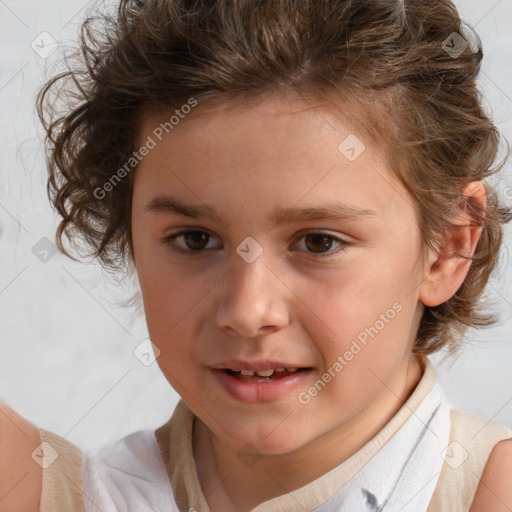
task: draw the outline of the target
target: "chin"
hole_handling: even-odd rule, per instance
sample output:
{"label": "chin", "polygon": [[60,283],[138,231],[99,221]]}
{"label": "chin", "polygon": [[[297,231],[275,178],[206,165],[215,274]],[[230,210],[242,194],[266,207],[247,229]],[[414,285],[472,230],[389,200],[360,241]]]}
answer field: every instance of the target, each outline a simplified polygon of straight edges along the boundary
{"label": "chin", "polygon": [[214,431],[215,436],[219,438],[236,452],[240,452],[270,456],[271,455],[283,455],[295,451],[305,445],[308,441],[302,431],[300,437],[291,436],[289,432],[284,432],[278,433],[274,432],[266,426],[260,429],[255,429],[254,427],[237,430],[234,427],[229,429],[229,435],[224,431],[220,432]]}

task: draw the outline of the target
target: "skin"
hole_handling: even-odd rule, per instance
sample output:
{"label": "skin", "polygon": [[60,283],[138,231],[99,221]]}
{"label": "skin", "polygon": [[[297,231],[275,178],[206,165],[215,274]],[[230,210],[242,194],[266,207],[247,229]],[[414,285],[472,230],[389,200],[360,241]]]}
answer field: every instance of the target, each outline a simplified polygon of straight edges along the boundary
{"label": "skin", "polygon": [[41,443],[39,429],[33,424],[18,414],[0,398],[0,506],[0,512],[9,512],[15,510],[21,512],[37,512],[39,508],[42,485],[42,468],[32,458],[31,454]]}
{"label": "skin", "polygon": [[[160,353],[157,360],[165,376],[198,418],[194,432],[194,455],[201,487],[212,512],[246,511],[272,498],[303,486],[340,464],[376,435],[403,405],[421,378],[421,365],[411,352],[424,305],[437,305],[452,296],[466,277],[470,263],[459,255],[472,255],[482,230],[461,213],[463,227],[447,234],[442,248],[423,257],[413,198],[391,173],[380,150],[371,145],[352,163],[337,148],[355,129],[331,113],[290,98],[269,97],[247,108],[235,104],[213,112],[200,105],[157,144],[141,162],[134,178],[132,213],[133,249],[150,336]],[[232,359],[276,359],[315,369],[301,388],[284,398],[270,403],[244,403],[227,394],[214,377],[211,366]],[[297,401],[297,393],[317,381],[367,326],[371,326],[397,302],[402,309],[306,406]],[[269,216],[274,208],[321,206],[331,202],[372,210],[376,213],[339,220],[302,220],[277,226]],[[193,218],[162,210],[148,210],[148,204],[157,197],[171,195],[190,205],[207,204],[217,207],[221,220]],[[256,260],[248,264],[235,250],[250,235],[264,250]],[[142,121],[139,140],[141,146],[168,113],[148,113]],[[211,236],[194,243],[183,236],[171,242],[164,238],[187,229],[201,231]],[[332,243],[324,252],[305,236],[320,229]],[[480,183],[470,183],[464,193],[485,205],[485,194]],[[254,466],[247,467],[238,456],[243,449],[260,457]],[[171,250],[175,247],[190,251],[199,246],[203,252],[191,256]]]}

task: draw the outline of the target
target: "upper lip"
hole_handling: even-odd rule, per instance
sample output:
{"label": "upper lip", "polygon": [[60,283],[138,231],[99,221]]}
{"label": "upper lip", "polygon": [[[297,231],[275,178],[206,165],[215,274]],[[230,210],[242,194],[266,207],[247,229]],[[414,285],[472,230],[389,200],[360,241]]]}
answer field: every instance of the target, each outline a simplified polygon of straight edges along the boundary
{"label": "upper lip", "polygon": [[226,370],[224,369],[237,370],[245,370],[260,371],[269,369],[290,368],[309,368],[308,366],[304,365],[280,361],[270,360],[260,360],[256,361],[240,360],[229,360],[231,361],[226,361],[213,365],[212,368]]}

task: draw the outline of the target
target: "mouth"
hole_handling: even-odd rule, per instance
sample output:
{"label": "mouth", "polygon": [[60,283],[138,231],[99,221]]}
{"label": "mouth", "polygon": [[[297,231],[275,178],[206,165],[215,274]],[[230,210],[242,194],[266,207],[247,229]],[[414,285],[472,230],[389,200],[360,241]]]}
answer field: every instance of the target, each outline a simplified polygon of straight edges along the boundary
{"label": "mouth", "polygon": [[301,372],[307,372],[313,368],[308,367],[306,368],[281,368],[252,371],[254,370],[242,370],[222,369],[226,374],[236,378],[238,380],[246,382],[256,382],[260,383],[265,382],[271,382],[282,379]]}
{"label": "mouth", "polygon": [[285,399],[291,395],[293,391],[308,384],[314,371],[313,367],[300,367],[295,363],[272,360],[246,361],[238,360],[230,360],[219,364],[212,368],[215,377],[221,388],[231,396],[239,401],[247,403],[267,403]]}

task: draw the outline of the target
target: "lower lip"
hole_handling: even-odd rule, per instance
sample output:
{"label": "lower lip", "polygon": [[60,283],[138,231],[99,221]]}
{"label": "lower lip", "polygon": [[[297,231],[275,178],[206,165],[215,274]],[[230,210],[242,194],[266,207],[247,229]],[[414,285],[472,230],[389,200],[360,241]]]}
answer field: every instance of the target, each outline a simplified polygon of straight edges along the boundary
{"label": "lower lip", "polygon": [[270,402],[286,397],[292,391],[299,386],[304,384],[312,369],[308,369],[300,370],[288,376],[268,382],[250,382],[240,380],[222,370],[215,370],[214,368],[213,373],[221,385],[227,392],[240,401],[251,403]]}

